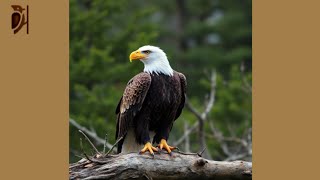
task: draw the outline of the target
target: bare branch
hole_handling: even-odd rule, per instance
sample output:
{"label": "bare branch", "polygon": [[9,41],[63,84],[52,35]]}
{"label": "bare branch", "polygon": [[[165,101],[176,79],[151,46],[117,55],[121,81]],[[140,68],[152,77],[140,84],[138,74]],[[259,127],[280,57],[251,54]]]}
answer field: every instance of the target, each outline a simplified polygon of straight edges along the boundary
{"label": "bare branch", "polygon": [[186,131],[185,131],[183,136],[179,138],[175,143],[174,141],[174,146],[177,146],[181,144],[187,137],[188,136],[198,127],[199,123],[198,121],[196,122]]}
{"label": "bare branch", "polygon": [[[182,141],[186,140],[191,132],[198,127],[199,127],[199,140],[200,146],[202,149],[206,148],[206,144],[204,128],[204,123],[208,118],[208,116],[213,107],[215,99],[216,79],[216,72],[212,71],[210,78],[210,90],[207,103],[205,104],[204,111],[201,113],[194,107],[192,105],[189,100],[190,99],[186,99],[186,106],[190,111],[192,113],[196,116],[198,120],[189,130],[185,130],[184,135],[177,141],[176,141],[175,145],[179,145]],[[210,155],[208,151],[206,151],[205,156],[205,157],[210,158]]]}
{"label": "bare branch", "polygon": [[[193,155],[184,155],[173,151],[172,156],[163,153],[159,154],[156,154],[154,158],[147,154],[138,155],[137,153],[121,154],[117,156],[112,156],[96,158],[90,158],[92,162],[90,164],[82,165],[76,165],[79,163],[71,164],[69,170],[69,179],[73,180],[80,179],[142,179],[214,179],[218,180],[227,179],[233,180],[246,179],[252,179],[252,162],[238,161],[229,162],[208,160],[198,156],[197,154]],[[154,167],[156,163],[157,168]]]}
{"label": "bare branch", "polygon": [[[211,86],[209,94],[205,97],[206,99],[204,106],[204,110],[205,111],[201,112],[194,107],[187,98],[186,106],[191,113],[199,120],[196,122],[188,129],[185,128],[183,136],[181,137],[174,143],[176,146],[187,140],[189,136],[193,131],[199,127],[199,141],[201,148],[206,148],[206,143],[205,138],[206,136],[213,137],[219,143],[223,153],[227,156],[225,160],[234,160],[246,157],[251,156],[252,152],[251,132],[249,128],[248,133],[244,132],[243,138],[238,138],[234,133],[234,129],[231,130],[231,126],[229,123],[228,126],[229,130],[232,135],[231,137],[225,137],[219,129],[215,127],[213,121],[210,121],[209,125],[212,131],[212,135],[208,134],[205,134],[204,126],[205,122],[209,119],[208,117],[213,107],[215,102],[216,84],[216,71],[212,71],[210,78],[210,86]],[[247,82],[243,82],[246,83],[247,88],[251,88],[250,84]],[[242,67],[241,71],[244,76],[244,70]],[[205,154],[206,157],[209,157],[208,154]],[[247,79],[243,78],[244,81]]]}
{"label": "bare branch", "polygon": [[221,132],[217,129],[214,126],[212,120],[209,124],[210,128],[213,133],[213,135],[215,138],[219,143],[221,148],[225,155],[229,156],[228,157],[232,156],[232,154],[229,149],[229,148],[225,142],[223,140],[223,136]]}
{"label": "bare branch", "polygon": [[90,144],[95,151],[96,153],[101,155],[101,154],[94,145],[91,141],[86,135],[85,133],[80,130],[78,130],[86,139]]}
{"label": "bare branch", "polygon": [[211,90],[210,88],[209,100],[203,113],[201,114],[202,118],[202,119],[206,119],[212,108],[214,104],[215,98],[216,82],[216,73],[214,70],[211,74],[210,80]]}
{"label": "bare branch", "polygon": [[203,150],[198,153],[200,157],[201,155],[202,157],[203,152],[204,153],[206,149],[206,146]]}
{"label": "bare branch", "polygon": [[[249,144],[245,139],[241,139],[236,137],[227,137],[223,136],[223,133],[216,128],[214,126],[212,120],[209,124],[211,130],[214,138],[215,138],[220,145],[221,148],[223,152],[227,157],[225,160],[226,161],[235,160],[240,159],[246,157],[251,154],[251,149],[253,148],[249,147],[248,148]],[[227,143],[225,142],[234,142],[240,144],[241,146],[240,145],[237,151],[235,151],[231,152],[231,151]],[[246,150],[246,152],[241,152],[241,147],[244,147]]]}
{"label": "bare branch", "polygon": [[113,152],[112,151],[117,144],[123,139],[123,136],[121,136],[115,143],[107,153],[107,154],[104,155],[107,156],[111,153],[109,152]]}
{"label": "bare branch", "polygon": [[200,112],[197,111],[196,108],[193,107],[190,102],[188,98],[186,98],[186,107],[199,119],[204,120]]}
{"label": "bare branch", "polygon": [[107,142],[105,142],[105,140],[99,137],[96,133],[89,130],[85,127],[84,127],[79,124],[73,119],[70,118],[69,121],[69,123],[78,129],[84,132],[96,142],[96,145],[104,145],[104,144],[110,149],[112,148],[112,144],[111,144]]}
{"label": "bare branch", "polygon": [[92,162],[89,157],[85,152],[83,147],[82,138],[80,138],[80,148],[83,154],[86,158],[88,160],[91,162]]}
{"label": "bare branch", "polygon": [[193,155],[201,157],[202,156],[198,153],[192,153],[184,152],[179,150],[175,150],[177,151],[173,151],[183,155]]}
{"label": "bare branch", "polygon": [[205,107],[205,110],[201,113],[197,110],[192,105],[189,101],[190,100],[186,99],[186,107],[199,119],[203,121],[205,121],[205,120],[212,109],[214,104],[215,98],[216,80],[216,73],[214,70],[211,74],[210,80],[210,84],[211,90],[210,88],[209,98],[208,102]]}

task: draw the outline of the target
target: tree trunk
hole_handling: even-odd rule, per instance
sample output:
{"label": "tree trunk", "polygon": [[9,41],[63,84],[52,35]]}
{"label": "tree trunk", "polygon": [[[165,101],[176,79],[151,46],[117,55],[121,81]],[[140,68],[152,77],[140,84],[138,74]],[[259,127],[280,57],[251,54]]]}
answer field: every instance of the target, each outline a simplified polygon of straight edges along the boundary
{"label": "tree trunk", "polygon": [[226,180],[243,179],[252,179],[252,162],[236,161],[230,162],[206,160],[196,154],[190,154],[175,152],[173,152],[172,157],[165,153],[155,154],[154,158],[149,154],[140,155],[136,153],[113,155],[105,157],[85,159],[83,159],[76,163],[70,165],[69,170],[69,175],[71,180],[82,179],[88,180],[91,179],[177,179],[213,179],[217,180],[222,179]]}

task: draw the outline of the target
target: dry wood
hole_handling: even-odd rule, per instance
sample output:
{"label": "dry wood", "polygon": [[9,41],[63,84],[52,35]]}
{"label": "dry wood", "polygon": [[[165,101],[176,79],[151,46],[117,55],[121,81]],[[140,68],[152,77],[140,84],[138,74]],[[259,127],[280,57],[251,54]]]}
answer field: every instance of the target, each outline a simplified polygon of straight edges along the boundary
{"label": "dry wood", "polygon": [[83,159],[76,163],[70,165],[69,172],[70,179],[74,180],[79,179],[83,179],[87,180],[92,179],[213,179],[217,180],[222,179],[230,180],[239,179],[252,179],[252,162],[236,161],[231,162],[223,161],[217,161],[207,160],[197,155],[185,155],[177,152],[173,152],[172,157],[165,153],[155,154],[154,158],[148,154],[139,155],[138,153],[111,155],[105,157],[95,158],[91,157],[90,160]]}
{"label": "dry wood", "polygon": [[[110,149],[112,148],[112,144],[108,143],[105,139],[100,138],[96,133],[97,132],[91,131],[85,127],[80,125],[81,124],[78,124],[75,120],[70,118],[69,121],[70,124],[78,129],[82,131],[95,141],[96,145],[103,145],[109,148]],[[114,147],[113,152],[116,152],[115,148]]]}

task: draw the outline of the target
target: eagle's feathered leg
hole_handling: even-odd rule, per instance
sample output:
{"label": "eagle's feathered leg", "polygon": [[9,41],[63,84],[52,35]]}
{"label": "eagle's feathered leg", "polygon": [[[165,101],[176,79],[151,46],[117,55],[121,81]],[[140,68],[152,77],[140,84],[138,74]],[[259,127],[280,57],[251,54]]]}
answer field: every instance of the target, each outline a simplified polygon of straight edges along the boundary
{"label": "eagle's feathered leg", "polygon": [[140,152],[140,154],[145,153],[143,152],[149,151],[151,155],[153,155],[154,157],[154,152],[152,151],[156,151],[157,152],[158,151],[157,148],[153,147],[151,143],[149,142],[147,142],[144,146],[144,147]]}
{"label": "eagle's feathered leg", "polygon": [[158,146],[160,149],[161,150],[164,148],[171,156],[171,151],[177,148],[175,147],[173,147],[168,145],[166,140],[165,139],[161,139],[161,140]]}

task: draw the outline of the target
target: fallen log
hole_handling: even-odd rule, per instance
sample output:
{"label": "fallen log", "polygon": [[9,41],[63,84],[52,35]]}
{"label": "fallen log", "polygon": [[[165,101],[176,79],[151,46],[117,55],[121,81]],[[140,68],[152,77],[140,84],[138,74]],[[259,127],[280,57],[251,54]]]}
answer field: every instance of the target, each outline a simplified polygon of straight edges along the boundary
{"label": "fallen log", "polygon": [[72,180],[85,179],[83,180],[102,179],[177,179],[199,179],[232,180],[252,179],[252,163],[243,161],[234,161],[230,162],[224,161],[216,161],[204,159],[198,154],[189,154],[178,152],[173,152],[171,156],[165,153],[158,153],[153,157],[147,153],[142,155],[135,153],[112,155],[96,157],[87,157],[76,163],[70,164],[69,169],[69,178]]}

